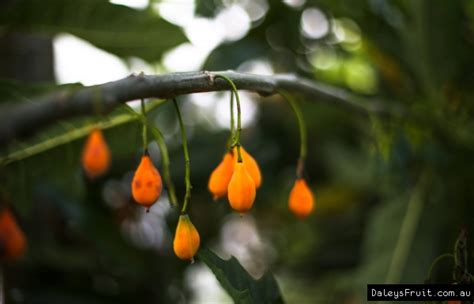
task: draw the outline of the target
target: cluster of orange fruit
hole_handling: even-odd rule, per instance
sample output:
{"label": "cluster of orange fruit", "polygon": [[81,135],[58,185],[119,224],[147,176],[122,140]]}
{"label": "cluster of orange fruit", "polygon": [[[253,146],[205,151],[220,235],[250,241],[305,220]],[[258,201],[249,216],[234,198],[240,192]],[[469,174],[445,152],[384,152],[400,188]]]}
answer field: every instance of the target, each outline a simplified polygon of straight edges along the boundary
{"label": "cluster of orange fruit", "polygon": [[[256,192],[262,183],[262,176],[258,163],[240,144],[240,132],[238,132],[235,145],[223,156],[222,162],[211,173],[208,184],[208,188],[215,200],[227,196],[230,206],[242,215],[251,209],[256,197]],[[131,185],[133,199],[139,204],[149,209],[160,197],[162,190],[162,180],[160,175],[146,150],[135,173]],[[95,178],[106,172],[110,165],[110,151],[100,129],[94,128],[91,132],[85,144],[82,156],[82,162],[84,171],[89,178]],[[198,249],[200,240],[198,232],[187,215],[184,207],[177,226],[174,242],[174,250],[177,256],[183,259],[191,259]],[[305,218],[313,211],[314,203],[314,197],[310,189],[298,170],[297,179],[290,193],[288,204],[290,210],[299,218]]]}
{"label": "cluster of orange fruit", "polygon": [[[242,214],[248,211],[252,206],[256,197],[256,190],[261,186],[262,180],[260,169],[258,164],[254,158],[242,147],[238,147],[234,147],[232,151],[227,152],[220,163],[211,174],[208,183],[208,189],[213,195],[214,201],[227,195],[230,204],[233,209]],[[238,160],[238,148],[241,152],[241,161]]]}
{"label": "cluster of orange fruit", "polygon": [[[154,165],[147,151],[146,150],[135,172],[131,185],[133,199],[137,203],[149,209],[154,203],[158,201],[162,191],[162,179],[160,173]],[[108,146],[100,129],[94,128],[90,133],[83,150],[82,157],[82,164],[85,174],[92,179],[96,178],[104,174],[110,166],[111,156]],[[188,215],[182,214],[179,219],[173,244],[174,251],[177,256],[184,260],[191,260],[198,250],[200,242],[200,238],[197,230],[190,220]]]}
{"label": "cluster of orange fruit", "polygon": [[[233,209],[242,214],[248,211],[252,206],[255,200],[256,194],[256,190],[261,186],[262,178],[259,166],[255,159],[242,147],[240,147],[242,159],[240,163],[238,160],[238,147],[234,147],[232,150],[226,153],[221,161],[211,174],[208,183],[208,189],[213,194],[213,198],[216,200],[227,195],[230,204]],[[289,200],[289,209],[298,217],[302,219],[309,215],[313,211],[314,205],[314,197],[304,178],[298,178],[295,183],[290,193]]]}

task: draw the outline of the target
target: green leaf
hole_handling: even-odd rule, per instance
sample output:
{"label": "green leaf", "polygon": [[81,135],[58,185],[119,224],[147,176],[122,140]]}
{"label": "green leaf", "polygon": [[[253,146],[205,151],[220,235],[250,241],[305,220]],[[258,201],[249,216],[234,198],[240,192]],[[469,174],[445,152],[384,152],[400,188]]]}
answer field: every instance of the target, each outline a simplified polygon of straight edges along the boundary
{"label": "green leaf", "polygon": [[247,273],[235,257],[228,260],[223,260],[210,250],[206,249],[201,249],[198,253],[198,257],[210,268],[222,286],[229,294],[236,303],[284,303],[282,296],[275,278],[269,273],[267,273],[257,280]]}
{"label": "green leaf", "polygon": [[6,7],[0,14],[0,28],[16,31],[31,31],[51,35],[64,32],[70,33],[84,39],[105,50],[121,57],[136,56],[148,61],[154,61],[159,60],[165,51],[186,41],[184,34],[179,28],[167,22],[152,10],[137,10],[124,6],[112,4],[104,0],[85,0],[81,1],[63,0],[50,0],[46,1],[28,0],[22,0]]}

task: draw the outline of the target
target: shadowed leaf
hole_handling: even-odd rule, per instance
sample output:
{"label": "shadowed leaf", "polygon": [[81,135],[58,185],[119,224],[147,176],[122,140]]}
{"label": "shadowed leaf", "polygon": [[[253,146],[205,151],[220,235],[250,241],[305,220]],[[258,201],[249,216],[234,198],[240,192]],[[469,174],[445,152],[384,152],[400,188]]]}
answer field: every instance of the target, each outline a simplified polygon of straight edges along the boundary
{"label": "shadowed leaf", "polygon": [[223,260],[210,250],[206,249],[201,249],[198,253],[198,257],[210,268],[222,286],[228,293],[236,303],[284,303],[277,283],[272,274],[267,273],[257,280],[248,274],[235,257],[228,260]]}

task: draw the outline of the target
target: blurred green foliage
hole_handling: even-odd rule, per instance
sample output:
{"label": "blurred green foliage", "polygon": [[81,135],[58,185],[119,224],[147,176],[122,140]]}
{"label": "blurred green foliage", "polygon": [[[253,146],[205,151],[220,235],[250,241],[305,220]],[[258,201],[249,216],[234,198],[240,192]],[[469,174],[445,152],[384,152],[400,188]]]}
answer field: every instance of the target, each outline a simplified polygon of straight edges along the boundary
{"label": "blurred green foliage", "polygon": [[135,56],[148,61],[155,61],[160,59],[164,51],[186,41],[186,37],[178,27],[172,25],[151,10],[139,11],[120,5],[114,5],[105,0],[90,0],[78,1],[48,0],[47,2],[34,0],[23,0],[21,1],[14,1],[0,12],[0,24],[6,31],[10,29],[31,32],[36,32],[46,35],[52,35],[63,32],[70,33],[88,41],[94,45],[118,56],[125,57]]}
{"label": "blurred green foliage", "polygon": [[[287,105],[278,96],[259,100],[257,121],[242,132],[245,148],[260,162],[264,182],[250,216],[255,218],[260,236],[271,244],[273,254],[264,255],[266,266],[276,274],[284,299],[290,303],[365,303],[366,283],[423,283],[427,277],[429,267],[437,256],[452,251],[461,226],[473,235],[474,184],[474,59],[474,5],[472,1],[414,0],[307,0],[302,6],[292,7],[281,1],[268,1],[268,10],[262,19],[254,22],[246,36],[237,41],[223,43],[211,52],[202,68],[211,70],[238,69],[250,61],[261,60],[270,64],[274,72],[293,73],[344,88],[364,97],[357,102],[376,100],[387,106],[402,106],[406,111],[404,118],[366,117],[298,96],[307,122],[309,142],[306,175],[316,195],[316,212],[303,222],[297,221],[287,210],[287,196],[293,181],[299,143],[297,124]],[[140,124],[131,119],[109,127],[104,133],[113,153],[113,167],[104,179],[91,183],[82,178],[79,161],[83,139],[76,136],[51,149],[2,167],[0,178],[3,193],[17,210],[29,240],[29,250],[21,262],[4,264],[5,292],[10,303],[123,303],[186,302],[194,296],[186,276],[192,267],[174,258],[170,245],[178,212],[158,210],[154,215],[164,226],[158,247],[147,247],[127,236],[125,223],[137,223],[134,230],[139,240],[148,224],[140,224],[143,219],[140,209],[133,205],[127,185],[141,153]],[[76,35],[107,51],[126,59],[132,55],[156,64],[167,50],[186,41],[182,29],[165,21],[152,9],[137,10],[103,1],[49,1],[17,0],[0,9],[0,24],[2,32],[30,32],[49,35],[65,32]],[[228,133],[202,117],[202,113],[190,103],[183,110],[189,133],[193,190],[190,215],[201,234],[203,247],[222,248],[222,235],[230,209],[224,201],[213,202],[206,190],[208,175],[221,159]],[[169,145],[172,177],[179,197],[184,194],[182,155],[172,105],[164,104],[149,113],[149,119],[160,127]],[[92,125],[97,117],[61,122],[32,139],[2,149],[2,157],[34,145]],[[50,83],[34,86],[5,79],[0,82],[0,101],[31,102],[32,96],[63,88]],[[301,16],[306,8],[318,8],[328,20],[329,32],[317,40],[301,35]],[[196,1],[197,14],[208,17],[217,15],[229,1]],[[452,283],[452,264],[446,262],[435,267],[432,281]],[[127,114],[120,109],[103,119],[112,121]],[[150,148],[160,165],[158,149],[152,144]],[[474,252],[470,245],[467,258],[472,259]],[[126,202],[114,207],[109,202]]]}

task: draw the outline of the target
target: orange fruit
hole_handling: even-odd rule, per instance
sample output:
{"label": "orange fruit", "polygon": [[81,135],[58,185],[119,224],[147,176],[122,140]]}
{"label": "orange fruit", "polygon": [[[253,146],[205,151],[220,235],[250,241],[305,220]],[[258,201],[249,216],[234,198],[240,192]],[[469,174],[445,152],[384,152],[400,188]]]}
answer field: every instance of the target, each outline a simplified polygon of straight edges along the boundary
{"label": "orange fruit", "polygon": [[0,241],[1,249],[0,251],[2,258],[11,259],[16,259],[20,257],[26,249],[27,244],[25,235],[18,225],[11,211],[7,208],[3,208],[0,212]]}
{"label": "orange fruit", "polygon": [[314,205],[314,198],[312,193],[305,180],[301,178],[296,180],[294,185],[290,193],[289,200],[289,208],[298,218],[302,219],[306,217],[313,211]]}
{"label": "orange fruit", "polygon": [[193,258],[199,248],[200,244],[200,237],[198,231],[192,223],[188,215],[184,214],[185,215],[180,215],[173,243],[173,248],[175,253],[180,259],[185,260],[193,260]]}
{"label": "orange fruit", "polygon": [[154,165],[149,155],[147,154],[142,156],[141,161],[135,173],[132,183],[132,194],[135,201],[139,204],[143,205],[148,208],[155,203],[158,199],[161,193],[162,189],[162,180],[160,175],[158,171]]}
{"label": "orange fruit", "polygon": [[256,187],[254,181],[248,172],[243,162],[237,162],[235,165],[233,174],[228,187],[228,199],[230,204],[232,208],[242,214],[249,210],[252,206],[254,202],[256,195]]}
{"label": "orange fruit", "polygon": [[106,172],[110,165],[111,159],[111,154],[108,146],[106,142],[100,129],[94,128],[90,133],[87,139],[82,152],[82,166],[86,175],[91,179],[96,178],[102,175]]}
{"label": "orange fruit", "polygon": [[[242,161],[247,171],[250,175],[255,183],[255,187],[258,188],[260,187],[262,182],[262,178],[259,166],[255,159],[241,146],[240,149],[241,151]],[[238,159],[238,156],[237,147],[234,147],[233,154],[234,152],[234,158],[237,164]]]}
{"label": "orange fruit", "polygon": [[213,194],[214,201],[226,195],[229,182],[230,182],[234,169],[234,164],[233,157],[232,153],[226,153],[220,163],[214,170],[211,174],[209,179],[208,186],[209,191]]}

